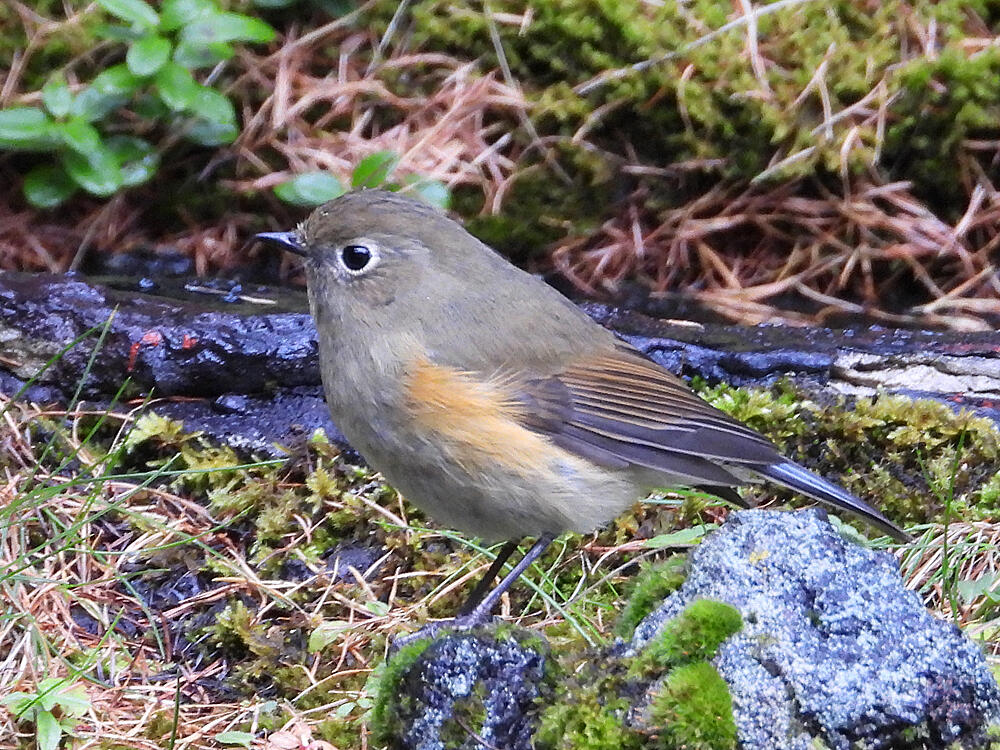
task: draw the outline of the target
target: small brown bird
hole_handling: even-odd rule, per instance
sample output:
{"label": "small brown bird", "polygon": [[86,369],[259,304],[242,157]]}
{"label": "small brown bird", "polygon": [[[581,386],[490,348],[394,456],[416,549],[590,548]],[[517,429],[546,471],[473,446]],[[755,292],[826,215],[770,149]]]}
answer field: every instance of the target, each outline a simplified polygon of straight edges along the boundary
{"label": "small brown bird", "polygon": [[[456,621],[464,626],[486,620],[504,590],[563,531],[589,532],[605,524],[656,487],[698,487],[739,498],[731,488],[765,478],[858,517],[900,541],[908,535],[860,499],[781,456],[767,439],[698,398],[682,381],[593,321],[551,287],[507,262],[455,222],[424,203],[391,192],[368,190],[346,194],[318,208],[294,231],[258,235],[304,257],[312,312],[318,327],[322,378],[333,419],[353,446],[401,492],[440,523],[489,540],[509,540]],[[484,595],[520,538],[535,536],[538,542],[488,596]]]}

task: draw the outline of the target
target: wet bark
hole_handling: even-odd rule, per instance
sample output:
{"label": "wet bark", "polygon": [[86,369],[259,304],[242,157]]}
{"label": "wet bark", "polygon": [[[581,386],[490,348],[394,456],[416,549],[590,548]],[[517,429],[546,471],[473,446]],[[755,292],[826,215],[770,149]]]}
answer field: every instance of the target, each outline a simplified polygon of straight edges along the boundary
{"label": "wet bark", "polygon": [[[303,293],[295,290],[204,288],[201,283],[163,282],[152,293],[140,291],[131,280],[100,281],[53,275],[0,273],[0,393],[28,400],[66,405],[77,392],[85,399],[105,403],[114,398],[160,398],[159,410],[236,446],[271,452],[274,442],[287,442],[323,426],[334,439],[340,438],[326,415],[318,369],[316,336]],[[849,330],[760,326],[751,328],[661,320],[611,306],[588,303],[582,309],[676,373],[740,385],[766,385],[783,376],[818,394],[870,395],[878,391],[930,398],[973,410],[1000,422],[1000,333],[967,333],[894,330],[877,327]]]}

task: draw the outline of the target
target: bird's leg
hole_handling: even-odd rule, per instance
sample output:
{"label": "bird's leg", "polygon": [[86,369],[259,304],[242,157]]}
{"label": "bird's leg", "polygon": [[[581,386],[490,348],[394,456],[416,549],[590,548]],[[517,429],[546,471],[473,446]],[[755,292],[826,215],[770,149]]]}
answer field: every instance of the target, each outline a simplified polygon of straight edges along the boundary
{"label": "bird's leg", "polygon": [[[396,650],[410,643],[426,638],[434,638],[441,629],[452,629],[463,630],[470,629],[489,620],[492,612],[503,594],[535,560],[537,560],[554,539],[554,535],[547,533],[540,536],[535,543],[511,571],[480,601],[469,607],[467,602],[458,616],[453,619],[432,623],[411,634],[395,638],[391,649]],[[496,560],[509,558],[516,546],[516,542],[508,542],[500,551]],[[498,565],[495,561],[484,580],[495,578],[494,568],[499,569],[503,562]],[[478,593],[479,588],[487,588],[480,582],[473,593]]]}
{"label": "bird's leg", "polygon": [[469,628],[487,621],[503,594],[521,575],[546,549],[554,539],[554,535],[546,533],[541,535],[530,549],[512,570],[478,603],[467,612],[463,612],[453,620],[453,627]]}
{"label": "bird's leg", "polygon": [[488,570],[479,581],[458,612],[459,617],[469,614],[483,600],[503,566],[518,547],[518,540],[508,540],[499,552]]}

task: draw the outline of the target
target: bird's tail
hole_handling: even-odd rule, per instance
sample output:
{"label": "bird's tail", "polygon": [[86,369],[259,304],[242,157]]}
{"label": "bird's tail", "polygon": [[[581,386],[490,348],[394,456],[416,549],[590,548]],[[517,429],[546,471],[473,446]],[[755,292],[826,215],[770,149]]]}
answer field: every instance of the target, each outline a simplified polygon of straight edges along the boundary
{"label": "bird's tail", "polygon": [[899,541],[904,542],[912,541],[912,537],[890,521],[881,513],[848,491],[810,472],[794,462],[785,462],[755,467],[757,472],[775,482],[838,509],[846,510]]}

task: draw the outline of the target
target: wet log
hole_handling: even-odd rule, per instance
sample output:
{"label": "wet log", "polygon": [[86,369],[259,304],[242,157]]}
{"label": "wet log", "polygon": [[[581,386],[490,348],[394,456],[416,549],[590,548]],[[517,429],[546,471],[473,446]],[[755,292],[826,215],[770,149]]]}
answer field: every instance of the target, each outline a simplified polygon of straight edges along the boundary
{"label": "wet log", "polygon": [[[321,427],[339,439],[326,414],[317,364],[317,343],[304,292],[285,289],[218,287],[201,281],[144,283],[141,291],[135,281],[0,272],[0,394],[38,402],[64,405],[76,396],[105,404],[113,398],[158,398],[158,410],[235,446],[266,452]],[[674,372],[742,386],[768,384],[786,377],[814,393],[870,395],[877,391],[936,399],[1000,421],[1000,333],[968,333],[895,330],[874,326],[849,330],[771,326],[743,327],[662,320],[613,306],[585,302],[583,310]]]}

